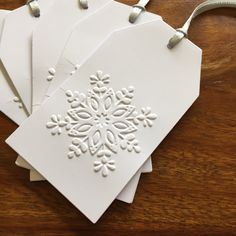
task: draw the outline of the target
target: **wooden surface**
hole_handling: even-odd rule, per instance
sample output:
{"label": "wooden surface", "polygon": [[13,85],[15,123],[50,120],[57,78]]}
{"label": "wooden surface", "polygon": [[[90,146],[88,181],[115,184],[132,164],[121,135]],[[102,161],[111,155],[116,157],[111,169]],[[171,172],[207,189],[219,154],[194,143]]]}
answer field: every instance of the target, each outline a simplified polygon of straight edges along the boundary
{"label": "wooden surface", "polygon": [[[109,209],[95,226],[91,223],[48,183],[30,183],[28,172],[13,165],[17,155],[3,141],[18,127],[0,113],[0,138],[1,142],[0,157],[0,236],[17,235],[42,235],[52,236],[56,235],[71,236],[78,235],[82,236],[91,235],[130,235],[220,235],[224,236],[236,235],[236,9],[220,9],[205,14],[201,17],[196,19],[190,31],[190,39],[203,49],[203,61],[201,91],[201,96],[169,135],[157,149],[153,155],[154,170],[152,174],[147,174],[142,176],[134,203],[130,205],[115,201]],[[180,26],[188,17],[194,6],[202,1],[181,0],[153,0],[147,10],[162,15],[164,20],[174,27]],[[0,0],[0,7],[4,9],[14,9],[24,4],[25,0]],[[137,1],[121,0],[122,3],[133,4]]]}

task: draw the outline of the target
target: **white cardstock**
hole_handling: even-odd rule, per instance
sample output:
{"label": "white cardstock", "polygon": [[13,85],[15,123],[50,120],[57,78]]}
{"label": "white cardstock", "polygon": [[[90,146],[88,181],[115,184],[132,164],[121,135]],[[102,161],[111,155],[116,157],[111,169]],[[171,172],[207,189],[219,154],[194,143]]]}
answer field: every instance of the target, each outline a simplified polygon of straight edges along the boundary
{"label": "white cardstock", "polygon": [[31,112],[31,90],[32,83],[31,76],[32,78],[31,61],[31,44],[32,34],[33,30],[36,26],[43,18],[45,14],[52,5],[57,0],[39,0],[41,15],[39,18],[34,17],[30,12],[28,5],[23,6],[9,13],[6,18],[2,34],[0,49],[0,53],[1,59],[5,68],[11,79],[18,93],[26,108],[29,113]]}
{"label": "white cardstock", "polygon": [[[44,86],[45,88],[49,86],[48,95],[57,89],[60,84],[66,80],[71,73],[75,72],[75,68],[78,68],[87,57],[92,54],[102,41],[110,34],[115,30],[122,28],[128,27],[132,27],[134,25],[129,22],[128,17],[132,11],[132,7],[113,1],[108,2],[102,9],[98,11],[91,16],[76,25],[72,33],[67,41],[65,48],[63,52],[55,69],[55,75],[49,75],[50,79],[41,80],[40,83],[46,83]],[[146,12],[142,14],[138,22],[143,23],[157,19],[161,19],[161,17],[157,15]],[[42,176],[35,174],[31,174],[33,181],[42,180]],[[149,163],[150,169],[147,170],[149,173],[152,169],[151,163]],[[143,172],[147,171],[146,165]],[[133,181],[134,186],[138,184]],[[134,179],[139,180],[139,177]],[[135,190],[135,187],[130,188]]]}
{"label": "white cardstock", "polygon": [[[27,118],[27,114],[11,81],[1,61],[0,62],[0,109],[3,113],[17,124],[21,123]],[[2,34],[2,30],[4,22],[4,20],[6,16],[10,11],[2,10],[0,10],[0,34]]]}
{"label": "white cardstock", "polygon": [[[172,51],[166,47],[168,41],[176,31],[161,20],[155,21],[114,32],[90,58],[83,63],[74,75],[63,84],[41,107],[38,111],[25,121],[7,141],[10,146],[21,155],[87,217],[95,223],[101,216],[135,174],[147,160],[150,155],[166,136],[189,108],[199,95],[201,59],[202,52],[199,48],[186,39]],[[30,149],[27,147],[30,142]]]}
{"label": "white cardstock", "polygon": [[57,4],[53,8],[42,20],[33,34],[33,52],[32,50],[33,61],[33,110],[37,109],[37,106],[40,106],[46,93],[44,85],[41,81],[47,80],[47,78],[55,73],[53,68],[55,68],[57,62],[69,36],[73,29],[75,24],[83,20],[87,17],[100,9],[109,2],[112,0],[89,0],[89,9],[82,9],[79,5],[79,0],[57,0]]}

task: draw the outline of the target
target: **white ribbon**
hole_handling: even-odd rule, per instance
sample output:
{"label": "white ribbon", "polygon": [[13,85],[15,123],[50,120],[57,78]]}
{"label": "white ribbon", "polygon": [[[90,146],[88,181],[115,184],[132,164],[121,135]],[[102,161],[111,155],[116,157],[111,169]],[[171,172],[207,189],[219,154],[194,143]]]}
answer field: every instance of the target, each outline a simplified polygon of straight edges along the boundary
{"label": "white ribbon", "polygon": [[177,29],[175,35],[170,39],[168,45],[166,46],[170,49],[174,48],[183,38],[188,36],[188,31],[190,26],[193,19],[199,15],[207,11],[218,8],[228,7],[232,8],[236,8],[236,0],[209,0],[202,3],[196,7],[191,15],[186,22],[181,28]]}
{"label": "white ribbon", "polygon": [[79,0],[79,2],[80,6],[84,9],[88,9],[88,0]]}
{"label": "white ribbon", "polygon": [[133,9],[131,14],[130,15],[129,19],[130,23],[135,23],[135,22],[138,18],[142,12],[146,10],[145,6],[146,8],[146,5],[151,1],[149,0],[140,0],[138,3],[133,6]]}
{"label": "white ribbon", "polygon": [[27,3],[29,6],[33,15],[35,16],[33,17],[40,17],[40,8],[37,0],[27,0]]}

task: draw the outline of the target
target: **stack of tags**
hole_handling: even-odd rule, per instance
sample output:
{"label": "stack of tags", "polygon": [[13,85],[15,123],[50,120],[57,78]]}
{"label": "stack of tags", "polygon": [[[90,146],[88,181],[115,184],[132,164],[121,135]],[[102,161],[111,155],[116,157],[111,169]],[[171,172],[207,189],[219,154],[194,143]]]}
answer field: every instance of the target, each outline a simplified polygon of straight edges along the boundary
{"label": "stack of tags", "polygon": [[110,0],[91,0],[87,1],[67,0],[37,0],[11,12],[0,11],[1,34],[0,53],[1,60],[0,93],[0,110],[20,126],[6,141],[19,155],[15,163],[19,166],[30,170],[30,181],[48,181],[95,224],[115,199],[132,204],[141,173],[148,173],[152,171],[151,154],[189,108],[199,95],[201,60],[201,49],[186,39],[172,51],[166,47],[168,40],[177,32],[164,22],[160,16],[143,11],[148,1],[140,1],[136,6],[132,7]]}

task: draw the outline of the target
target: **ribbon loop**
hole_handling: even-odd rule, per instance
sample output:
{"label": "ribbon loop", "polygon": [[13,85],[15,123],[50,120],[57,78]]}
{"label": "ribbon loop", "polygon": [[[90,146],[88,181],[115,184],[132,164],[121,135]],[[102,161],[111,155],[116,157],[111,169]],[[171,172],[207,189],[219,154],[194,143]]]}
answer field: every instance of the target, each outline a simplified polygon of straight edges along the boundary
{"label": "ribbon loop", "polygon": [[34,16],[35,17],[40,17],[40,9],[39,4],[37,0],[27,0],[27,6],[28,4],[30,8],[32,13]]}
{"label": "ribbon loop", "polygon": [[185,23],[182,28],[177,29],[175,35],[170,39],[168,45],[166,46],[170,49],[174,48],[174,47],[182,41],[182,39],[188,36],[188,31],[190,26],[193,19],[199,15],[207,11],[218,8],[228,7],[232,8],[236,8],[236,0],[207,0],[199,5],[195,8],[191,15]]}
{"label": "ribbon loop", "polygon": [[131,23],[135,23],[138,18],[142,12],[146,10],[145,6],[146,8],[146,5],[151,1],[149,0],[140,0],[138,3],[133,6],[133,9],[131,15],[130,13],[129,22]]}
{"label": "ribbon loop", "polygon": [[88,9],[88,0],[79,0],[79,2],[80,6],[84,9]]}

